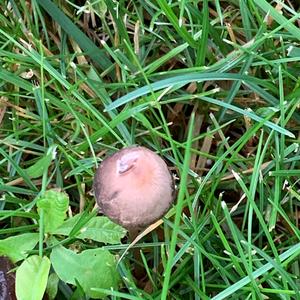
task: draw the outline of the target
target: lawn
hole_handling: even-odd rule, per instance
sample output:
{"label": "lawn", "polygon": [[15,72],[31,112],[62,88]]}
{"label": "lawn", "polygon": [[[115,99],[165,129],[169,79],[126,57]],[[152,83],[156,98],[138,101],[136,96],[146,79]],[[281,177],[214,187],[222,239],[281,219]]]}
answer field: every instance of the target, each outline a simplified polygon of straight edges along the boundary
{"label": "lawn", "polygon": [[[234,0],[129,1],[101,0],[82,1],[34,0],[2,0],[0,6],[0,299],[34,300],[47,299],[214,299],[300,299],[300,232],[299,228],[300,102],[300,7],[298,1]],[[104,159],[121,149],[134,145],[144,146],[158,154],[167,164],[176,184],[176,200],[165,216],[153,224],[142,229],[137,237],[99,212],[94,196],[93,181],[96,170]]]}

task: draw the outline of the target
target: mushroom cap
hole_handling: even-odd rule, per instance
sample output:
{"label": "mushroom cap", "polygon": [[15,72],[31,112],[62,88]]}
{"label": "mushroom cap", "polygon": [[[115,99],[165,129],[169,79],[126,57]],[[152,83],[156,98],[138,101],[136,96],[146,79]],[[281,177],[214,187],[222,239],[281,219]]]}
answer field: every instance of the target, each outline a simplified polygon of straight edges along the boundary
{"label": "mushroom cap", "polygon": [[162,158],[152,151],[144,147],[137,146],[125,148],[117,152],[103,161],[97,170],[94,180],[94,189],[97,203],[103,213],[116,223],[128,229],[137,229],[145,227],[153,223],[164,215],[170,207],[174,199],[174,182],[165,162]]}

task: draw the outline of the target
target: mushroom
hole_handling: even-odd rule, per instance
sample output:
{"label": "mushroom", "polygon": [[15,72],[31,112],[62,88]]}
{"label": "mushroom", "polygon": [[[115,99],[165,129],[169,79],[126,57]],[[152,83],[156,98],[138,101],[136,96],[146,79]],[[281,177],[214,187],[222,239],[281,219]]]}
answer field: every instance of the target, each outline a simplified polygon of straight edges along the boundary
{"label": "mushroom", "polygon": [[142,229],[160,219],[167,211],[170,207],[174,199],[174,182],[166,164],[162,158],[152,151],[144,147],[138,146],[124,148],[111,156],[103,160],[96,173],[94,180],[94,188],[97,203],[103,213],[116,223],[121,225],[130,231],[135,231]]}

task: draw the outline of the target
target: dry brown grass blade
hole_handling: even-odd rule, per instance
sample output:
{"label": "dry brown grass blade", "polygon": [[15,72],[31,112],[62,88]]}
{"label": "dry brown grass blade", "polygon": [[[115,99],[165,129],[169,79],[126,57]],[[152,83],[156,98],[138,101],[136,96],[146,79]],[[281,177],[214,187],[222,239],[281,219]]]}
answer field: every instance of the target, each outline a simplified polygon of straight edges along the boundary
{"label": "dry brown grass blade", "polygon": [[119,259],[118,262],[119,263],[124,257],[129,250],[130,249],[135,245],[144,237],[161,225],[163,222],[162,218],[153,224],[149,226],[142,232],[136,236],[136,237],[130,244],[126,249]]}
{"label": "dry brown grass blade", "polygon": [[[236,177],[232,174],[228,174],[230,175],[225,175],[225,176],[221,178],[221,181],[231,180],[235,178]],[[262,171],[268,167],[270,163],[274,162],[273,161],[269,161],[264,163],[263,163],[260,168],[260,171]],[[253,173],[254,168],[250,168],[250,169],[240,172],[239,174],[246,175]],[[207,182],[210,183],[211,183],[211,181]]]}
{"label": "dry brown grass blade", "polygon": [[[195,113],[195,120],[193,133],[193,137],[197,137],[201,133],[201,129],[204,118],[204,115],[200,115],[199,113]],[[197,153],[193,153],[191,156],[190,169],[196,171],[197,165],[197,161],[199,156]],[[192,144],[192,148],[194,149],[198,149],[199,147],[199,141],[198,139]],[[197,106],[196,105],[194,110],[197,110]],[[199,160],[201,159],[200,157]]]}
{"label": "dry brown grass blade", "polygon": [[3,104],[1,104],[0,109],[0,126],[1,126],[3,119],[4,118],[7,106],[5,103]]}
{"label": "dry brown grass blade", "polygon": [[[213,138],[209,135],[207,135],[204,139],[203,144],[200,151],[203,153],[210,153],[210,151],[212,144]],[[200,177],[203,173],[203,171],[205,167],[207,160],[207,158],[205,157],[200,157],[197,164],[196,168],[199,175]],[[211,131],[210,130],[208,127],[207,132]]]}

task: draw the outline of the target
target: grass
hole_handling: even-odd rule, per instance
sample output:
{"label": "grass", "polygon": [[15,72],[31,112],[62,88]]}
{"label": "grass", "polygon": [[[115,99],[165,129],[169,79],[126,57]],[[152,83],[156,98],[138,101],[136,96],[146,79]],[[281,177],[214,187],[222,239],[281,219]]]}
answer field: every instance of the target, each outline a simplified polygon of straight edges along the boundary
{"label": "grass", "polygon": [[[0,255],[9,255],[13,247],[3,251],[1,241],[30,232],[36,243],[14,264],[17,268],[29,256],[39,255],[48,284],[47,292],[51,299],[87,299],[91,296],[80,281],[59,280],[50,264],[56,265],[52,255],[58,245],[87,254],[87,250],[103,248],[120,260],[117,269],[121,279],[118,288],[92,287],[92,291],[116,299],[300,299],[299,286],[300,275],[299,186],[299,94],[300,47],[299,4],[295,1],[236,0],[216,1],[123,1],[101,0],[85,1],[13,0],[3,2],[0,7],[0,191]],[[135,144],[143,145],[162,155],[177,179],[177,200],[162,222],[148,229],[148,233],[130,248],[127,236],[112,243],[78,235],[95,219],[92,185],[94,172],[104,158],[119,149]],[[67,221],[78,215],[78,221],[67,235],[46,232],[47,211],[38,208],[39,200],[49,189],[58,188],[67,193],[69,202]],[[134,269],[138,263],[143,270],[142,276],[136,279]],[[141,252],[141,261],[135,261],[134,248]],[[40,287],[39,294],[43,294],[46,287]],[[99,232],[104,229],[97,223]]]}

